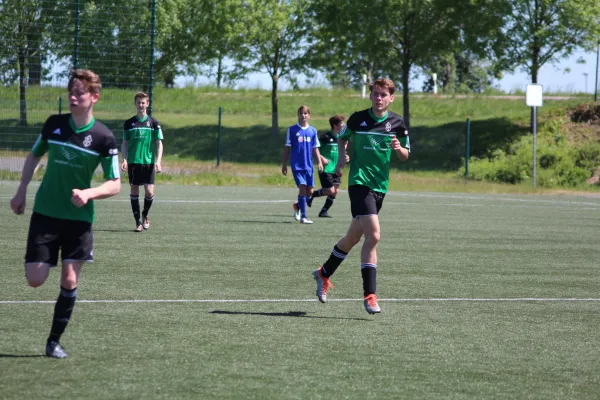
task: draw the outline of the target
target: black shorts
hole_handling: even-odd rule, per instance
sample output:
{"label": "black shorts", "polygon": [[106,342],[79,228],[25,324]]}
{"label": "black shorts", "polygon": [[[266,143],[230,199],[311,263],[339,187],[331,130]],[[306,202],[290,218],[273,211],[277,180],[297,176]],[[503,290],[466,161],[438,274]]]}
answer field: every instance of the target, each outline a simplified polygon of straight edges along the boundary
{"label": "black shorts", "polygon": [[377,216],[382,206],[385,195],[384,193],[373,191],[369,187],[360,185],[351,185],[348,189],[351,205],[352,218],[357,218],[358,216],[375,215]]}
{"label": "black shorts", "polygon": [[321,172],[323,173],[319,173],[319,177],[322,189],[323,188],[330,188],[334,186],[334,185],[338,185],[339,186],[341,182],[341,178],[337,175],[334,173],[325,173]]}
{"label": "black shorts", "polygon": [[80,221],[61,219],[50,217],[36,213],[32,213],[27,242],[27,248],[25,258],[25,263],[39,263],[50,264],[52,267],[57,265],[59,249],[60,249],[62,261],[93,261],[93,239],[92,224],[85,221]]}
{"label": "black shorts", "polygon": [[128,164],[128,176],[130,185],[140,186],[141,185],[151,184],[153,185],[155,181],[155,164]]}

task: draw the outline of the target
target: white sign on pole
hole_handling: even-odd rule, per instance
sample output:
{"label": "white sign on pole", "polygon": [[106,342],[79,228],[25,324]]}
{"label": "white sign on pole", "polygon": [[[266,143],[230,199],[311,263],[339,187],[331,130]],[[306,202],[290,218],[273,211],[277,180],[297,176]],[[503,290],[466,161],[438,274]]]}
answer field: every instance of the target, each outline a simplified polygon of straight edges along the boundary
{"label": "white sign on pole", "polygon": [[533,139],[533,153],[532,170],[533,186],[536,187],[537,173],[536,168],[537,160],[536,151],[537,143],[536,145],[537,123],[537,107],[541,107],[543,104],[543,93],[542,86],[537,84],[527,84],[526,100],[526,105],[532,107],[532,117]]}
{"label": "white sign on pole", "polygon": [[542,85],[536,84],[527,84],[526,99],[526,105],[532,107],[542,107],[543,103],[543,89]]}

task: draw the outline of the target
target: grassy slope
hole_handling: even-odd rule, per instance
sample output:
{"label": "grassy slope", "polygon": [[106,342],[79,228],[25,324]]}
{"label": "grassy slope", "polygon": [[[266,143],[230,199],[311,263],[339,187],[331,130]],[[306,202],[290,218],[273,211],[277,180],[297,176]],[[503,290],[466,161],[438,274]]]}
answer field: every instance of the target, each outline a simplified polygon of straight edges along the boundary
{"label": "grassy slope", "polygon": [[[279,93],[279,119],[280,135],[271,135],[271,101],[269,92],[257,90],[239,91],[224,90],[220,92],[210,88],[196,89],[169,89],[157,88],[154,95],[154,115],[162,124],[165,134],[166,167],[174,173],[184,171],[184,177],[165,177],[164,181],[171,180],[186,183],[193,182],[215,184],[284,184],[288,182],[277,176],[286,127],[296,122],[296,111],[299,105],[305,104],[311,107],[313,115],[311,122],[319,131],[328,129],[328,118],[335,114],[348,115],[354,111],[368,107],[370,102],[352,92],[319,90]],[[396,180],[407,180],[407,171],[417,188],[422,191],[426,185],[435,190],[441,184],[449,190],[461,189],[456,173],[465,155],[466,118],[471,120],[470,156],[485,157],[496,149],[504,149],[519,136],[529,134],[528,128],[530,108],[525,105],[523,98],[463,97],[434,97],[430,95],[412,95],[411,100],[411,142],[413,150],[410,161],[403,164],[394,159],[393,166],[401,173]],[[64,97],[64,90],[57,88],[32,89],[29,93],[29,128],[17,128],[18,109],[14,100],[14,90],[0,88],[3,110],[0,116],[0,134],[17,134],[26,149],[32,143],[47,115],[57,111],[59,95]],[[130,90],[106,89],[95,113],[98,119],[106,123],[120,138],[123,121],[134,113]],[[544,106],[539,110],[540,120],[565,108],[580,103],[579,99],[564,100],[545,100]],[[221,152],[219,157],[224,167],[213,169],[217,157],[218,107],[222,107]],[[474,185],[477,191],[487,186],[493,191],[506,191],[503,185]],[[402,113],[402,96],[398,96],[391,110]],[[260,175],[271,168],[271,173],[256,182],[251,176]],[[508,191],[521,191],[517,186]]]}

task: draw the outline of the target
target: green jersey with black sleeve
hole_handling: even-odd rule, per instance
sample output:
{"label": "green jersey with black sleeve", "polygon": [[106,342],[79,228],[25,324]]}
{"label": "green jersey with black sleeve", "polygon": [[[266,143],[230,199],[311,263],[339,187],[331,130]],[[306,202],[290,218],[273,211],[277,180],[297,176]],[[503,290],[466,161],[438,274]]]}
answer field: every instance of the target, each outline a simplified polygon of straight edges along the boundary
{"label": "green jersey with black sleeve", "polygon": [[73,188],[83,190],[91,187],[91,181],[99,164],[101,164],[106,181],[120,178],[118,152],[116,141],[111,131],[104,125],[93,118],[89,124],[76,129],[70,114],[51,115],[46,121],[39,136],[32,149],[32,153],[37,159],[48,153],[46,171],[36,195],[33,211],[46,216],[62,219],[84,221],[93,223],[95,214],[92,200],[82,207],[77,207],[71,202]]}
{"label": "green jersey with black sleeve", "polygon": [[330,131],[320,136],[319,141],[321,143],[320,152],[321,156],[328,160],[328,163],[324,167],[323,173],[334,174],[335,172],[336,166],[338,159],[338,141],[337,143],[338,135]]}
{"label": "green jersey with black sleeve", "polygon": [[369,107],[369,109],[353,113],[350,117],[345,127],[340,134],[339,138],[346,141],[352,138],[354,142],[354,146],[347,186],[356,185],[368,186],[371,190],[383,193],[387,192],[389,184],[390,161],[392,152],[391,143],[394,136],[398,138],[402,146],[410,151],[410,144],[407,125],[400,115],[389,111],[381,118],[377,118]]}
{"label": "green jersey with black sleeve", "polygon": [[123,140],[127,141],[127,162],[131,164],[155,164],[156,158],[154,148],[156,140],[163,140],[163,136],[161,127],[157,120],[147,115],[141,120],[137,115],[125,121],[123,129]]}

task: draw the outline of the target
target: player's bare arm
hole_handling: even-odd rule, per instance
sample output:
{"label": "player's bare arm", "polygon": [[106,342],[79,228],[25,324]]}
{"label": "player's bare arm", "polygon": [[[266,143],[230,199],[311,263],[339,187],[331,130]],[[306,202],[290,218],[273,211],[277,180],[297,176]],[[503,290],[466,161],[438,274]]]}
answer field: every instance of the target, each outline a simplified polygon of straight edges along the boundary
{"label": "player's bare arm", "polygon": [[322,172],[324,168],[323,166],[322,157],[318,148],[316,146],[313,150],[315,155],[318,162],[318,171],[321,172]]}
{"label": "player's bare arm", "polygon": [[157,140],[156,143],[156,149],[157,157],[155,165],[156,167],[156,172],[158,173],[162,172],[162,163],[163,147],[162,140]]}
{"label": "player's bare arm", "polygon": [[128,141],[124,140],[123,140],[121,148],[121,151],[123,159],[121,166],[121,170],[125,171],[125,169],[126,171],[128,166],[127,161],[127,151]]}
{"label": "player's bare arm", "polygon": [[289,158],[290,150],[291,150],[289,146],[285,146],[283,151],[282,168],[282,173],[285,177],[287,174],[287,163]]}
{"label": "player's bare arm", "polygon": [[26,159],[23,167],[21,181],[19,186],[15,195],[11,200],[11,208],[13,212],[20,215],[24,213],[26,203],[26,199],[27,187],[32,178],[36,168],[40,160],[41,159],[36,157],[30,152]]}
{"label": "player's bare arm", "polygon": [[394,150],[395,151],[400,160],[404,161],[408,160],[409,156],[409,153],[407,149],[402,147],[400,142],[397,137],[394,137],[390,145],[393,151]]}
{"label": "player's bare arm", "polygon": [[342,176],[342,172],[341,171],[345,166],[347,161],[349,161],[346,154],[346,149],[348,142],[347,140],[339,139],[338,140],[338,151],[339,155],[338,160],[336,167],[336,175],[341,177]]}
{"label": "player's bare arm", "polygon": [[82,190],[78,189],[72,189],[72,202],[76,207],[81,207],[87,204],[89,200],[102,199],[114,196],[120,192],[121,188],[121,181],[119,177],[105,182],[99,186]]}

